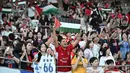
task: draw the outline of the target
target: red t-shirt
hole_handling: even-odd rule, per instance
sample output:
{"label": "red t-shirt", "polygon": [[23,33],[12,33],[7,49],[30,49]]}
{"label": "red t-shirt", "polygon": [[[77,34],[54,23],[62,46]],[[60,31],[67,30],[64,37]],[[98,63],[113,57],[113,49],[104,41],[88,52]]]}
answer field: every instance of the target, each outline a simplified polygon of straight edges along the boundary
{"label": "red t-shirt", "polygon": [[104,73],[106,73],[110,71],[116,72],[120,72],[120,70],[116,69],[112,70],[105,70]]}
{"label": "red t-shirt", "polygon": [[[32,69],[31,64],[27,65],[27,68],[25,69],[32,71],[33,71],[33,67]],[[32,62],[32,58],[29,54],[28,57],[28,58],[30,62]]]}
{"label": "red t-shirt", "polygon": [[87,16],[90,16],[91,14],[91,9],[86,9],[85,12]]}
{"label": "red t-shirt", "polygon": [[[69,46],[67,46],[65,50],[64,50],[62,46],[58,46],[56,49],[56,52],[58,52],[58,60],[57,65],[60,66],[71,66],[71,53],[73,49],[73,47],[71,43]],[[62,72],[66,72],[71,71],[71,67],[60,67],[62,68],[58,67],[58,71]]]}

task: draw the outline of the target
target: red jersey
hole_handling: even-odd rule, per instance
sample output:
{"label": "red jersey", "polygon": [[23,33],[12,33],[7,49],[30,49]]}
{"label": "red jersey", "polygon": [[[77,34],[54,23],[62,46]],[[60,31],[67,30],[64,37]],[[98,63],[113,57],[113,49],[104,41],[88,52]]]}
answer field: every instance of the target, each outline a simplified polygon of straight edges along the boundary
{"label": "red jersey", "polygon": [[110,71],[110,72],[115,73],[121,73],[120,70],[116,69],[112,70],[114,71],[110,70],[105,70],[104,73],[106,73]]}
{"label": "red jersey", "polygon": [[[65,48],[64,50],[62,46],[58,46],[56,49],[56,52],[58,52],[58,60],[57,65],[60,66],[71,66],[71,53],[73,49],[73,47],[71,43],[70,45],[66,47],[66,50]],[[58,66],[58,71],[62,72],[66,72],[71,71],[71,67],[64,67],[66,68],[62,67],[61,68],[59,67]]]}

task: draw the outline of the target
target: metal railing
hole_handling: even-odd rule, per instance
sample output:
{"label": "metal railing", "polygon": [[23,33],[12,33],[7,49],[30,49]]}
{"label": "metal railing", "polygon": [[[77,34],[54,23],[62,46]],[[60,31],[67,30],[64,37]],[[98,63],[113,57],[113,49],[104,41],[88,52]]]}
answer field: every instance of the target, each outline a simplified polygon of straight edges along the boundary
{"label": "metal railing", "polygon": [[[125,67],[126,67],[125,71],[127,72],[125,73],[128,73],[128,71],[130,68],[127,67],[130,67],[130,65],[110,65],[106,67]],[[32,64],[33,62],[21,60],[19,66],[18,70],[19,69],[21,69],[21,62],[28,63],[28,64]],[[13,60],[12,58],[0,57],[0,59]],[[58,69],[58,67],[63,68],[65,68],[68,67],[66,68],[71,67],[73,66],[56,66]],[[80,67],[84,67],[82,65],[78,65]],[[93,67],[89,65],[88,65],[87,67]],[[106,66],[97,66],[100,67],[104,67]]]}

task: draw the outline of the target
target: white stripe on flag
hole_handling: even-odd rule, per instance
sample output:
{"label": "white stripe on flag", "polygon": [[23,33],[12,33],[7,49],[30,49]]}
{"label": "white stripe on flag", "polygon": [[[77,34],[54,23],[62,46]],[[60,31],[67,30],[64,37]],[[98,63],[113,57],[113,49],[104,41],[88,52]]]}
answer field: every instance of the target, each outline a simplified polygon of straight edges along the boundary
{"label": "white stripe on flag", "polygon": [[18,2],[18,5],[26,4],[26,1],[21,1],[23,2]]}
{"label": "white stripe on flag", "polygon": [[7,12],[11,12],[12,10],[13,9],[2,8],[2,11]]}
{"label": "white stripe on flag", "polygon": [[72,23],[60,22],[61,24],[60,28],[61,27],[67,28],[80,29],[80,26],[82,25],[78,24]]}
{"label": "white stripe on flag", "polygon": [[103,8],[100,10],[105,11],[111,11],[113,9],[105,9]]}

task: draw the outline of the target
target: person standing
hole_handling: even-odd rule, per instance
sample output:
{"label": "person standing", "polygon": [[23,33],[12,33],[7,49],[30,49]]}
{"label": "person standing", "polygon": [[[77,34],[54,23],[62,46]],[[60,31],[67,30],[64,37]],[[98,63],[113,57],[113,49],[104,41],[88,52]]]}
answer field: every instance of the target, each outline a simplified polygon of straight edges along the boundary
{"label": "person standing", "polygon": [[69,0],[63,0],[63,6],[65,11],[67,11],[69,7]]}
{"label": "person standing", "polygon": [[[58,53],[57,66],[71,66],[71,53],[74,48],[78,43],[81,37],[80,38],[81,34],[81,31],[80,33],[75,41],[71,44],[67,44],[67,42],[65,38],[61,37],[61,40],[58,42],[60,42],[58,45],[58,43],[56,35],[56,31],[55,33],[56,29],[57,28],[53,27],[53,32],[54,44],[56,48],[56,52]],[[58,67],[57,71],[58,69],[58,72],[56,73],[71,73],[71,67]]]}

